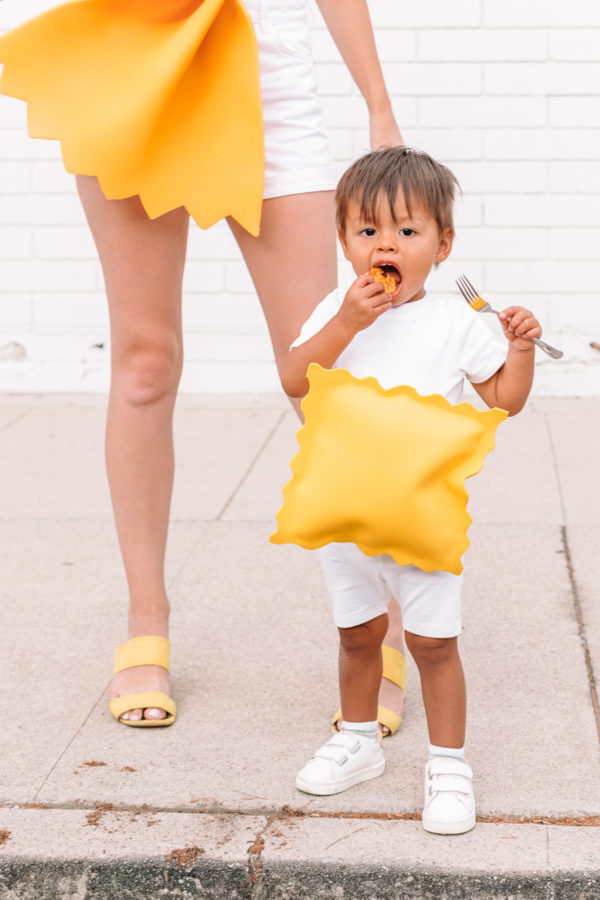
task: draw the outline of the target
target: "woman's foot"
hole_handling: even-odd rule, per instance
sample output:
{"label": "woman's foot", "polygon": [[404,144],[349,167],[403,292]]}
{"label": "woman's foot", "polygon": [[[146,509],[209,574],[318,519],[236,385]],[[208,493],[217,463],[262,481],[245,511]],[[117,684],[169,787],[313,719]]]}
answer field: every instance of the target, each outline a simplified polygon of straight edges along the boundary
{"label": "woman's foot", "polygon": [[[114,675],[110,690],[109,699],[112,700],[120,696],[150,691],[159,691],[169,695],[169,676],[167,671],[160,666],[150,665],[144,665],[124,670]],[[165,710],[154,708],[138,709],[128,710],[120,717],[130,721],[138,721],[142,719],[164,719],[167,715]]]}
{"label": "woman's foot", "polygon": [[[170,696],[169,670],[161,665],[139,665],[124,669],[114,674],[109,693],[109,701],[122,696],[133,694],[158,691]],[[152,616],[137,616],[130,610],[128,623],[130,639],[146,635],[152,635],[168,639],[168,625],[170,609],[165,599],[166,611]],[[144,709],[134,708],[121,714],[120,718],[130,721],[138,721],[142,719],[165,719],[168,714],[164,709],[149,707]]]}

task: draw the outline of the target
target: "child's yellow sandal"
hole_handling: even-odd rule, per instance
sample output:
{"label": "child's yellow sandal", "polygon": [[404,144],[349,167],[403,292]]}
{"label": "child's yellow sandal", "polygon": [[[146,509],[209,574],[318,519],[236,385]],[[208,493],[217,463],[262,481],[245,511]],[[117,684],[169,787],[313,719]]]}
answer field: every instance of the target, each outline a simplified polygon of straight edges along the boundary
{"label": "child's yellow sandal", "polygon": [[[170,725],[175,721],[176,707],[171,697],[161,691],[149,691],[119,696],[109,702],[110,713],[122,724],[137,727],[164,727]],[[160,666],[169,672],[170,644],[166,638],[155,636],[144,636],[131,639],[116,648],[114,674],[137,666],[150,665]],[[140,708],[156,708],[165,710],[167,717],[160,719],[147,719],[131,720],[121,718],[125,712]]]}
{"label": "child's yellow sandal", "polygon": [[[396,685],[405,691],[406,675],[406,660],[403,653],[392,647],[384,645],[382,647],[383,667],[383,677]],[[390,736],[397,731],[402,721],[402,715],[386,707],[378,705],[377,720],[387,731],[383,731],[383,737]],[[340,706],[332,721],[332,730],[336,732],[338,723],[342,718],[342,711]]]}

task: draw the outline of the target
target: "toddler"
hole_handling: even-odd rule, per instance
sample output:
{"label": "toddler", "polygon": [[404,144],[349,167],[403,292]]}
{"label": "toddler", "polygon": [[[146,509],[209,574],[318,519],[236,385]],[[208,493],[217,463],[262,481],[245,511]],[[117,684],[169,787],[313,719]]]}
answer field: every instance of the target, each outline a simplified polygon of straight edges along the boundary
{"label": "toddler", "polygon": [[[453,242],[453,201],[457,182],[450,170],[422,152],[400,147],[367,153],[344,173],[336,192],[338,234],[345,255],[357,276],[347,291],[335,290],[316,307],[283,361],[282,384],[289,397],[303,397],[308,389],[306,370],[312,361],[326,368],[343,367],[359,378],[374,376],[386,390],[406,383],[423,395],[440,393],[454,404],[461,402],[465,376],[489,407],[498,406],[513,415],[523,408],[532,385],[535,348],[530,338],[542,336],[539,323],[530,311],[515,305],[504,310],[499,317],[508,344],[500,343],[462,299],[446,300],[427,293],[424,284],[432,268],[449,257]],[[382,643],[387,627],[387,610],[390,594],[400,602],[408,647],[419,669],[430,742],[425,772],[425,800],[422,819],[425,830],[442,834],[459,834],[474,828],[476,815],[471,770],[465,761],[466,690],[457,639],[461,629],[460,602],[461,577],[444,571],[425,572],[412,565],[398,566],[389,555],[366,556],[352,543],[331,543],[321,550],[322,567],[340,637],[339,673],[342,709],[341,728],[300,771],[295,784],[300,790],[317,795],[334,794],[383,773],[385,764],[377,720],[378,691],[382,675]],[[367,273],[377,266],[396,281],[390,294]]]}

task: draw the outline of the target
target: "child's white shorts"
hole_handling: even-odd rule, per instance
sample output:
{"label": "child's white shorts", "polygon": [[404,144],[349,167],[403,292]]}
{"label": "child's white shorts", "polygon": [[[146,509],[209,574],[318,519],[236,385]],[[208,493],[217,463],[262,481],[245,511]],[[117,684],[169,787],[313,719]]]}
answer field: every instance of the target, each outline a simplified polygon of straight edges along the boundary
{"label": "child's white shorts", "polygon": [[443,571],[425,572],[412,565],[400,566],[388,555],[366,556],[352,543],[331,543],[319,550],[326,584],[332,602],[335,625],[340,628],[354,627],[387,612],[391,593],[401,606],[404,630],[418,635],[435,638],[448,638],[458,636],[461,630],[461,611],[460,596],[462,576]]}
{"label": "child's white shorts", "polygon": [[306,0],[246,0],[245,5],[253,21],[258,41],[265,142],[265,199],[292,194],[335,189],[336,182],[335,171],[332,164],[327,136],[323,129],[321,109],[317,94],[317,79],[311,41],[309,10]]}

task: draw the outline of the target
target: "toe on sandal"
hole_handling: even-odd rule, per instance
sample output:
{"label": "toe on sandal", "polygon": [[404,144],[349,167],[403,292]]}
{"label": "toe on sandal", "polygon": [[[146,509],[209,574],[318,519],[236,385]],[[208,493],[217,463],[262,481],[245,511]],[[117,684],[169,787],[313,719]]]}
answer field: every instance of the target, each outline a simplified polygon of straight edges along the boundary
{"label": "toe on sandal", "polygon": [[[406,659],[402,652],[390,646],[382,645],[383,667],[383,677],[405,691],[406,679]],[[383,734],[384,738],[392,735],[397,731],[402,721],[402,715],[384,706],[378,705],[377,720],[384,728]],[[332,722],[332,729],[335,733],[338,729],[338,723],[342,718],[341,706],[336,712]]]}
{"label": "toe on sandal", "polygon": [[[176,707],[171,697],[161,691],[148,691],[120,696],[109,701],[110,712],[122,724],[135,727],[164,727],[170,725],[175,721]],[[144,636],[131,639],[116,648],[114,674],[136,666],[152,665],[160,666],[169,672],[170,643],[166,638],[155,636]],[[164,710],[167,714],[165,718],[131,720],[122,718],[124,713],[137,708],[156,708]]]}

